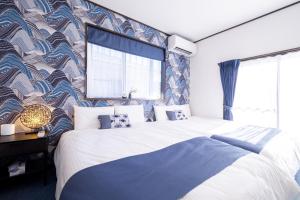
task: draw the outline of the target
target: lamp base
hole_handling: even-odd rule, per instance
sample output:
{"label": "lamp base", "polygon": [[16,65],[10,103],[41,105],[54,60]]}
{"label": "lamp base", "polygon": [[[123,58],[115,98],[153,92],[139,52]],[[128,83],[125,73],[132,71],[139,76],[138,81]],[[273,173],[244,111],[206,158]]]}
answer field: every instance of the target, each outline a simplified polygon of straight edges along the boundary
{"label": "lamp base", "polygon": [[44,130],[35,130],[31,132],[27,132],[24,134],[36,134],[39,138],[44,137],[45,137],[46,133],[46,131]]}
{"label": "lamp base", "polygon": [[37,135],[39,138],[40,138],[45,136],[45,132],[46,131],[42,130],[38,132]]}

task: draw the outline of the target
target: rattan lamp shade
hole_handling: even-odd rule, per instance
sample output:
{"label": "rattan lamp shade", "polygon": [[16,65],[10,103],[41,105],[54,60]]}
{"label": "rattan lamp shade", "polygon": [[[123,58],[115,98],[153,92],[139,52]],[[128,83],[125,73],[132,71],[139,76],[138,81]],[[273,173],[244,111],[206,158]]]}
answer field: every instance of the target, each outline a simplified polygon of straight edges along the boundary
{"label": "rattan lamp shade", "polygon": [[23,125],[29,128],[34,129],[38,129],[44,126],[50,122],[51,116],[51,112],[49,108],[43,105],[37,104],[33,104],[35,105],[30,105],[25,107],[24,111],[21,113],[20,120]]}

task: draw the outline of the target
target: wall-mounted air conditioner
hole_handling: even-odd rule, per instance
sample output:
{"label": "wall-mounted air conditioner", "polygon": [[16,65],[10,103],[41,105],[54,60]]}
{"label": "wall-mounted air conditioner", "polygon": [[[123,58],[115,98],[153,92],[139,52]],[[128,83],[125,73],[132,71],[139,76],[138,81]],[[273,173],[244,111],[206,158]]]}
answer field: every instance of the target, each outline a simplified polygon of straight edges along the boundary
{"label": "wall-mounted air conditioner", "polygon": [[181,37],[176,35],[173,35],[168,37],[168,50],[172,52],[173,52],[190,57],[196,54],[197,49],[196,44],[185,39]]}

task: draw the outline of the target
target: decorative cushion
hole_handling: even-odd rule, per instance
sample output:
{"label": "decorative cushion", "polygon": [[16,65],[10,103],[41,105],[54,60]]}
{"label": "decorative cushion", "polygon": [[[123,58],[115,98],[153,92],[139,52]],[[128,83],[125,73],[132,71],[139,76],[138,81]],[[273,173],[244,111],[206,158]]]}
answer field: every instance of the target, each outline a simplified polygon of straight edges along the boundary
{"label": "decorative cushion", "polygon": [[129,118],[127,114],[116,114],[114,115],[99,115],[98,118],[100,122],[100,129],[120,128],[126,128],[131,127],[129,120]]}
{"label": "decorative cushion", "polygon": [[162,106],[154,106],[154,109],[156,121],[163,121],[168,120],[168,115],[167,117],[166,111],[169,111],[182,110],[186,117],[191,117],[191,114],[189,104],[183,104],[185,105],[180,105]]}
{"label": "decorative cushion", "polygon": [[166,113],[168,117],[168,119],[172,121],[177,120],[184,120],[189,118],[184,114],[185,113],[181,110],[177,110],[179,111],[166,111]]}
{"label": "decorative cushion", "polygon": [[104,107],[84,107],[74,106],[74,128],[75,130],[92,129],[98,129],[99,127],[99,122],[97,118],[100,115],[113,115],[114,113],[114,107],[110,106]]}

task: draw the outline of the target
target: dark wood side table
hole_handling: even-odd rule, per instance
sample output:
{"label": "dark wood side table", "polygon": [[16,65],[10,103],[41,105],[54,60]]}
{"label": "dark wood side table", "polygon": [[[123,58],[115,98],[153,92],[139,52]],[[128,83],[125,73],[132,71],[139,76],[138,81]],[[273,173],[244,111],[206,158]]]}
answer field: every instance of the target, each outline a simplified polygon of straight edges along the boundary
{"label": "dark wood side table", "polygon": [[[33,154],[42,153],[43,155],[42,160],[43,158],[43,164],[42,169],[34,172],[43,172],[44,184],[47,184],[47,180],[48,152],[48,138],[46,134],[44,137],[39,138],[36,133],[16,133],[16,134],[9,136],[0,136],[0,159],[9,158],[20,157],[29,155]],[[25,171],[25,175],[28,174]]]}

